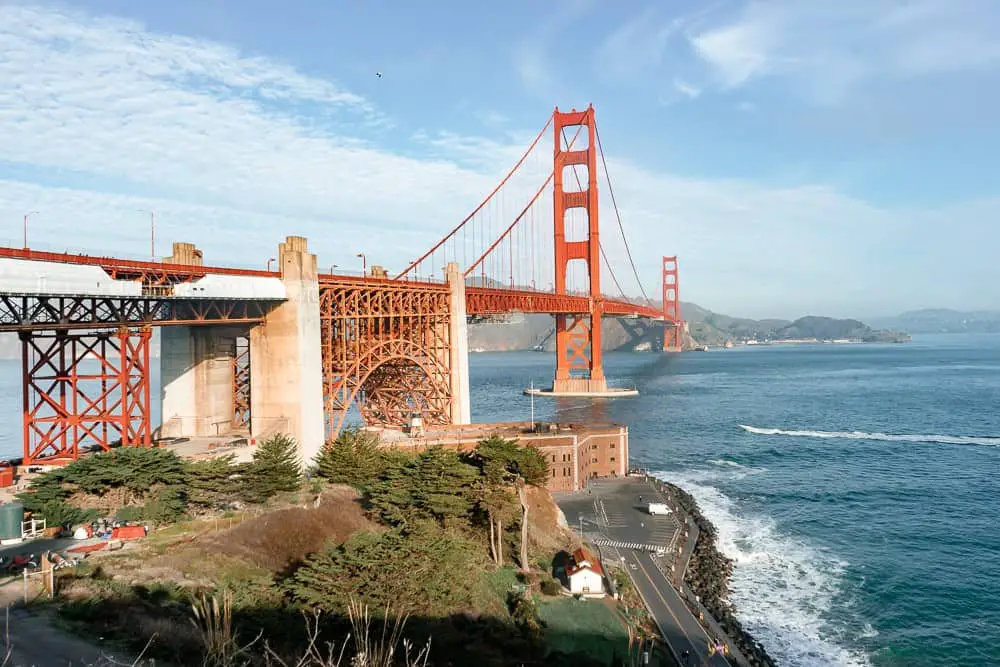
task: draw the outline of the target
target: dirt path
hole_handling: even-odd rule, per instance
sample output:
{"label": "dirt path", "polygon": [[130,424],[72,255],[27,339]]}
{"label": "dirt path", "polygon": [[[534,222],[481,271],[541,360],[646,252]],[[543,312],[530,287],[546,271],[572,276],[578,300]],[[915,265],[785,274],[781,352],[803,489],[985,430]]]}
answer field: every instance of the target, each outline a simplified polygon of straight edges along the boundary
{"label": "dirt path", "polygon": [[124,665],[132,665],[135,659],[119,651],[107,648],[103,649],[97,644],[69,634],[54,626],[48,617],[21,609],[11,609],[8,616],[7,645],[11,651],[10,657],[3,667],[78,667]]}

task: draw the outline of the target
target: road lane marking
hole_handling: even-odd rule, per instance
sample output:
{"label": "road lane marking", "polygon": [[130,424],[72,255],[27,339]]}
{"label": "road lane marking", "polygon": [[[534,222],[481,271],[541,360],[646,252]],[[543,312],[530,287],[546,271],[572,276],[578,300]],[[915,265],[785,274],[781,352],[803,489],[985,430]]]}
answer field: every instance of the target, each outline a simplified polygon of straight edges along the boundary
{"label": "road lane marking", "polygon": [[[677,627],[685,638],[692,648],[697,650],[697,646],[685,630],[683,625],[673,611],[670,604],[666,600],[656,584],[652,579],[646,569],[639,560],[638,556],[634,552],[632,554],[635,563],[649,582],[657,596],[663,604],[674,621]],[[706,640],[706,651],[711,642],[711,638],[698,622],[694,619],[697,626]],[[710,657],[707,658],[699,653],[700,665],[710,666]],[[724,663],[729,665],[728,661],[724,656],[720,656]]]}

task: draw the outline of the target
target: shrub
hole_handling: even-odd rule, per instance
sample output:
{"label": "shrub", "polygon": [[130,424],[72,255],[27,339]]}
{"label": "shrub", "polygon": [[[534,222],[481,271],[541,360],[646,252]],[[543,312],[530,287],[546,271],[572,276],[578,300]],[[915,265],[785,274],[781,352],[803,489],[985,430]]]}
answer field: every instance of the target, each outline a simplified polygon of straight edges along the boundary
{"label": "shrub", "polygon": [[265,440],[254,454],[253,460],[246,468],[243,486],[246,498],[252,502],[262,502],[281,492],[297,491],[301,487],[302,477],[296,441],[290,435],[278,434]]}
{"label": "shrub", "polygon": [[553,596],[561,595],[562,587],[559,582],[558,582],[553,579],[544,579],[541,583],[541,591],[544,595]]}
{"label": "shrub", "polygon": [[385,609],[389,604],[406,613],[418,612],[429,615],[444,615],[457,610],[468,604],[479,581],[477,574],[482,564],[476,546],[464,537],[444,529],[432,522],[424,521],[405,529],[399,528],[383,533],[362,532],[354,535],[344,544],[330,548],[307,559],[288,582],[288,590],[298,601],[319,609],[342,612],[347,601],[352,598],[361,598],[374,609]]}

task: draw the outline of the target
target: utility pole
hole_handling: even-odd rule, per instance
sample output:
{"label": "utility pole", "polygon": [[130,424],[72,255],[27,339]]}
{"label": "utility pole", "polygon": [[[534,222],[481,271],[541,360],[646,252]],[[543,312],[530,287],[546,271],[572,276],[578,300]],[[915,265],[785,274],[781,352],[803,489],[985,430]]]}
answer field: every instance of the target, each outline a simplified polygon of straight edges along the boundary
{"label": "utility pole", "polygon": [[530,383],[530,403],[531,425],[531,432],[535,432],[536,428],[535,416],[534,407],[534,402],[535,394],[534,396],[533,378]]}

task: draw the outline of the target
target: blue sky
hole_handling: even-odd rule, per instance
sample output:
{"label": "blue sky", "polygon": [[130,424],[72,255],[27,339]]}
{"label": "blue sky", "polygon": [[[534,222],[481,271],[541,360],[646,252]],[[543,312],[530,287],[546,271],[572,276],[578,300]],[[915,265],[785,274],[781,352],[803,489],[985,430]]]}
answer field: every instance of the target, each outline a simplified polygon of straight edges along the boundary
{"label": "blue sky", "polygon": [[[350,265],[359,249],[389,268],[399,268],[461,220],[512,164],[554,107],[595,105],[625,226],[647,291],[655,292],[660,254],[679,254],[683,298],[733,315],[794,317],[808,313],[866,317],[920,307],[1000,308],[997,156],[1000,145],[1000,6],[987,0],[803,0],[618,3],[592,1],[480,3],[193,1],[158,3],[99,0],[61,3],[0,2],[0,221],[0,241],[20,244],[21,216],[32,209],[30,245],[144,256],[149,243],[142,210],[156,209],[163,251],[168,240],[194,240],[212,262],[262,266],[286,233],[305,234],[324,264]],[[609,237],[614,218],[603,212],[609,255],[620,263],[622,248]]]}

